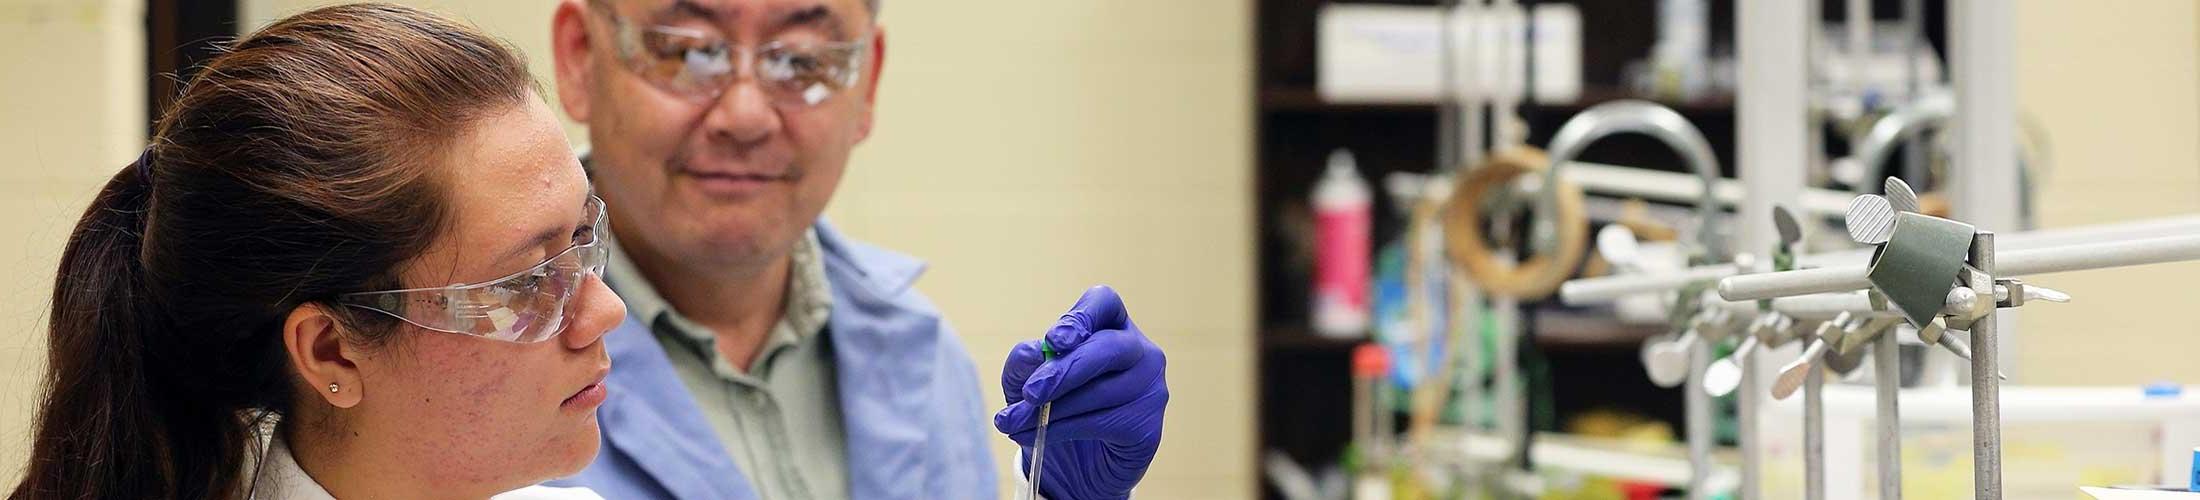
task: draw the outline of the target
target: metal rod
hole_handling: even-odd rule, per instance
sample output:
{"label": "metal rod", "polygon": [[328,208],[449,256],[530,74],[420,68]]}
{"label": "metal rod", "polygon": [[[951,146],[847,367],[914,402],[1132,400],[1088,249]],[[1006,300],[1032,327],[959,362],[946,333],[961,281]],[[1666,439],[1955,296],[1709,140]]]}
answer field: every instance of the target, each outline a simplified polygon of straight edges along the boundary
{"label": "metal rod", "polygon": [[[1819,207],[1842,204],[1854,194],[1809,189],[1806,182],[1813,148],[1810,140],[1817,129],[1810,111],[1810,38],[1818,22],[1814,2],[1741,2],[1734,2],[1737,92],[1735,105],[1737,177],[1748,190],[1738,208],[1738,244],[1730,250],[1736,253],[1764,253],[1780,243],[1772,218],[1776,203],[1804,213],[1827,213]],[[1737,388],[1738,443],[1741,455],[1741,484],[1738,499],[1756,500],[1764,496],[1760,482],[1765,444],[1759,430],[1766,395],[1758,356],[1744,355],[1738,360],[1741,374]],[[1832,210],[1845,213],[1846,207]]]}
{"label": "metal rod", "polygon": [[1998,275],[2011,277],[2194,260],[2200,260],[2200,235],[2183,235],[2125,242],[2088,244],[2063,247],[2008,251],[1994,257],[1999,266]]}
{"label": "metal rod", "polygon": [[[1772,299],[1772,311],[1801,320],[1821,320],[1830,319],[1842,313],[1865,317],[1896,317],[1902,315],[1897,311],[1890,310],[1884,311],[1874,310],[1869,297],[1861,293],[1848,293],[1807,295]],[[1758,311],[1758,301],[1727,301],[1711,296],[1706,298],[1706,304],[1726,310],[1730,313],[1754,316]]]}
{"label": "metal rod", "polygon": [[[1804,320],[1818,320],[1829,319],[1844,313],[1861,318],[1904,317],[1899,310],[1877,310],[1864,292],[1850,292],[1781,297],[1772,299],[1772,310],[1793,318]],[[1975,309],[1974,298],[1969,290],[1952,291],[1940,315],[1968,316]],[[1720,308],[1731,314],[1753,317],[1758,311],[1758,301],[1727,301],[1712,295],[1704,298],[1706,306]],[[1996,287],[1997,299],[2006,297],[2008,291],[2006,287]]]}
{"label": "metal rod", "polygon": [[[1527,89],[1526,60],[1526,32],[1527,14],[1521,9],[1519,0],[1494,0],[1484,12],[1484,16],[1501,20],[1494,23],[1484,23],[1482,28],[1498,30],[1493,49],[1484,53],[1494,55],[1497,62],[1497,77],[1495,87],[1487,98],[1489,104],[1489,126],[1491,150],[1526,144],[1526,124],[1519,118],[1518,109]],[[1478,40],[1493,40],[1485,36]]]}
{"label": "metal rod", "polygon": [[[1904,65],[1904,77],[1908,99],[1914,102],[1921,99],[1923,92],[1919,66],[1922,61],[1918,54],[1921,47],[1927,43],[1923,28],[1925,20],[1922,0],[1904,0],[1902,5],[1904,24],[1904,31],[1901,57]],[[1921,143],[1915,147],[1906,148],[1900,176],[1913,182],[1927,178],[1926,149]]]}
{"label": "metal rod", "polygon": [[[2012,252],[2108,241],[2124,241],[2157,238],[2164,234],[2200,234],[2200,216],[2176,216],[2118,223],[2036,231],[2002,235],[1999,242],[2004,251]],[[1628,274],[1571,280],[1562,285],[1560,291],[1561,300],[1568,305],[1585,305],[1607,302],[1628,296],[1673,291],[1699,280],[1724,278],[1738,274],[1736,266],[1728,263],[1687,268],[1670,273],[1648,274]],[[1798,263],[1825,268],[1863,265],[1869,260],[1871,249],[1813,254],[1798,257]]]}
{"label": "metal rod", "polygon": [[[1887,161],[1895,147],[1907,142],[1911,145],[1906,151],[1920,154],[1929,146],[1927,142],[1911,140],[1927,130],[1942,128],[1954,111],[1954,100],[1951,96],[1937,95],[1913,97],[1912,103],[1896,108],[1879,119],[1860,137],[1854,140],[1856,151],[1852,156],[1871,175],[1884,170],[1883,163]],[[1904,178],[1910,178],[1906,171],[1909,167],[1905,167]]]}
{"label": "metal rod", "polygon": [[1734,276],[1722,279],[1717,290],[1723,299],[1737,301],[1852,291],[1868,288],[1872,286],[1866,277],[1867,268],[1859,266],[1823,268]]}
{"label": "metal rod", "polygon": [[1826,492],[1825,423],[1823,394],[1824,370],[1817,366],[1810,366],[1806,374],[1803,390],[1804,433],[1805,499],[1810,500],[1825,500]]}
{"label": "metal rod", "polygon": [[[1495,401],[1494,405],[1497,410],[1495,426],[1499,434],[1511,441],[1509,449],[1516,458],[1524,454],[1517,452],[1527,446],[1526,407],[1522,387],[1522,378],[1518,367],[1519,344],[1524,334],[1520,324],[1520,305],[1517,299],[1498,295],[1492,302],[1499,328],[1496,340],[1493,378]],[[1515,462],[1514,468],[1525,465]]]}
{"label": "metal rod", "polygon": [[[1636,198],[1657,202],[1695,203],[1702,199],[1702,184],[1698,175],[1660,171],[1638,167],[1574,161],[1566,164],[1561,177],[1576,184],[1586,194]],[[1802,188],[1793,196],[1780,200],[1801,215],[1821,215],[1838,217],[1846,213],[1850,201],[1857,195],[1853,192],[1818,188]],[[1739,206],[1747,216],[1748,199],[1757,193],[1748,187],[1749,183],[1720,179],[1713,184],[1714,200],[1722,206]]]}
{"label": "metal rod", "polygon": [[1896,500],[1901,498],[1902,487],[1901,474],[1901,429],[1898,405],[1898,392],[1901,384],[1900,375],[1899,351],[1895,332],[1890,330],[1881,334],[1876,340],[1872,353],[1875,372],[1874,383],[1877,402],[1877,458],[1879,497],[1884,500]]}
{"label": "metal rod", "polygon": [[1739,268],[1731,263],[1691,268],[1673,273],[1622,275],[1599,278],[1571,280],[1561,284],[1560,295],[1562,302],[1569,305],[1584,305],[1611,301],[1623,297],[1676,290],[1695,282],[1725,278],[1737,274]]}
{"label": "metal rod", "polygon": [[1950,79],[1956,95],[1956,112],[1952,126],[1954,151],[1949,184],[1953,214],[1986,230],[2015,230],[2021,213],[2016,122],[2015,62],[2014,5],[2003,0],[1957,0],[1949,2],[1948,28]]}
{"label": "metal rod", "polygon": [[[1872,51],[1871,46],[1872,18],[1870,0],[1846,0],[1844,21],[1850,58],[1849,65],[1858,75],[1863,75],[1868,66]],[[1862,87],[1862,78],[1858,78],[1857,84]]]}
{"label": "metal rod", "polygon": [[[1998,256],[2000,276],[2010,277],[2200,260],[2200,235],[2182,235],[2126,241],[2081,244],[2026,250],[2012,250]],[[1839,267],[1734,276],[1722,279],[1718,287],[1720,296],[1727,300],[1754,300],[1780,297],[1861,290],[1872,286],[1866,278],[1867,268],[1860,266]]]}
{"label": "metal rod", "polygon": [[1471,89],[1459,77],[1459,67],[1473,67],[1459,59],[1473,51],[1460,51],[1456,22],[1459,6],[1457,0],[1445,0],[1443,4],[1442,27],[1439,31],[1439,75],[1441,102],[1438,119],[1436,164],[1431,172],[1454,172],[1463,165],[1479,164],[1478,146],[1466,144],[1479,136],[1479,129],[1461,130],[1469,110],[1479,110],[1471,102]]}
{"label": "metal rod", "polygon": [[[1549,144],[1549,167],[1545,170],[1542,184],[1555,187],[1563,175],[1564,168],[1589,146],[1602,138],[1622,133],[1636,133],[1657,139],[1679,154],[1684,162],[1699,178],[1699,193],[1714,192],[1721,175],[1718,160],[1702,132],[1676,111],[1660,104],[1639,100],[1620,100],[1599,104],[1584,110],[1568,120],[1555,132]],[[1717,201],[1711,196],[1699,196],[1697,200],[1697,238],[1702,250],[1723,256],[1726,251],[1716,230]],[[1556,202],[1556,189],[1543,191],[1537,200],[1538,206],[1547,207]]]}
{"label": "metal rod", "polygon": [[[1951,125],[1953,150],[1949,184],[1951,215],[1985,230],[2006,231],[2017,229],[2022,220],[2020,172],[2016,128],[2018,119],[2015,83],[2015,5],[2004,0],[1956,0],[1948,2],[1947,29],[1950,80],[1956,95],[1956,114]],[[1995,331],[2003,345],[2012,345],[2022,337],[2014,314],[2002,314],[1995,322]],[[2016,269],[2018,260],[2009,255],[1998,255],[1998,275],[2019,276],[2032,273]]]}
{"label": "metal rod", "polygon": [[[2200,215],[2181,215],[2177,216],[2143,219],[2113,223],[1999,234],[1997,243],[2001,251],[2028,250],[2107,241],[2123,241],[2155,238],[2163,235],[2200,233]],[[1812,254],[1798,257],[1797,262],[1804,267],[1829,267],[1867,263],[1873,250],[1867,248],[1855,250]]]}
{"label": "metal rod", "polygon": [[1707,480],[1714,466],[1710,456],[1714,438],[1713,431],[1712,398],[1703,388],[1705,371],[1710,360],[1709,341],[1695,341],[1688,344],[1688,376],[1684,389],[1686,439],[1691,467],[1688,487],[1688,497],[1693,500],[1708,500],[1714,497]]}
{"label": "metal rod", "polygon": [[[2000,421],[1998,398],[1999,381],[1998,377],[1996,315],[1988,314],[1975,321],[1971,329],[1972,341],[1972,382],[1974,455],[1974,484],[1978,500],[1996,500],[2002,499]],[[1990,286],[1998,265],[1994,249],[1994,233],[1982,230],[1974,236],[1970,257],[1971,265],[1990,277],[1983,283],[1972,283],[1972,286]]]}
{"label": "metal rod", "polygon": [[1461,386],[1462,412],[1465,416],[1465,428],[1479,433],[1482,429],[1479,418],[1483,410],[1484,390],[1488,368],[1482,365],[1484,335],[1479,307],[1483,302],[1482,296],[1460,269],[1452,269],[1449,274],[1452,314],[1447,326],[1461,332],[1461,343],[1458,347],[1463,359],[1460,367],[1466,374],[1466,382]]}
{"label": "metal rod", "polygon": [[1755,500],[1760,494],[1759,480],[1761,471],[1760,413],[1759,409],[1765,397],[1757,359],[1761,357],[1738,352],[1738,362],[1742,374],[1738,388],[1741,392],[1737,395],[1738,443],[1742,456],[1740,493],[1738,497],[1747,500]]}
{"label": "metal rod", "polygon": [[[2107,241],[2139,240],[2156,238],[2163,234],[2181,234],[2200,233],[2200,216],[2176,216],[2119,223],[2035,231],[2005,235],[1998,241],[2005,251],[2029,250]],[[1605,302],[1628,296],[1676,290],[1698,280],[1723,278],[1737,274],[1737,268],[1730,263],[1687,268],[1676,272],[1650,275],[1620,275],[1572,280],[1561,286],[1561,300],[1570,305],[1584,305]],[[1798,257],[1798,262],[1811,266],[1832,267],[1855,266],[1868,261],[1871,249],[1814,254]]]}

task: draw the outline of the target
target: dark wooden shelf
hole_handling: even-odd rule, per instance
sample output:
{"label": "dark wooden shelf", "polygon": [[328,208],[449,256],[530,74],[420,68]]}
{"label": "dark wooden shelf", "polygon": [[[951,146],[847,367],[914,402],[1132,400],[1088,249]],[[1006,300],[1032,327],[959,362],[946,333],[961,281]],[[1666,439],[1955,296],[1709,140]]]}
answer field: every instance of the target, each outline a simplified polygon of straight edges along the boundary
{"label": "dark wooden shelf", "polygon": [[[1263,87],[1259,93],[1259,105],[1264,112],[1275,113],[1434,113],[1438,107],[1438,103],[1423,101],[1395,101],[1333,102],[1323,99],[1315,88],[1295,86]],[[1645,98],[1623,88],[1608,86],[1588,86],[1583,89],[1581,98],[1569,103],[1522,103],[1522,113],[1546,112],[1571,113],[1605,102],[1624,99],[1642,99],[1660,103],[1684,114],[1732,113],[1734,108],[1733,95],[1717,95],[1686,101]]]}
{"label": "dark wooden shelf", "polygon": [[1316,90],[1310,87],[1262,88],[1259,95],[1261,110],[1268,112],[1327,112],[1434,113],[1438,108],[1434,103],[1402,101],[1392,102],[1333,102],[1323,99]]}
{"label": "dark wooden shelf", "polygon": [[1360,345],[1371,341],[1370,338],[1343,339],[1324,336],[1312,332],[1309,328],[1301,326],[1284,326],[1263,329],[1260,342],[1264,349],[1290,351],[1327,351],[1348,352]]}
{"label": "dark wooden shelf", "polygon": [[1619,322],[1609,310],[1561,310],[1553,309],[1533,312],[1536,342],[1546,350],[1591,350],[1636,349],[1648,338],[1668,332],[1665,325],[1638,325]]}
{"label": "dark wooden shelf", "polygon": [[[1618,322],[1607,310],[1571,310],[1554,308],[1531,311],[1530,324],[1535,325],[1534,340],[1544,349],[1557,351],[1635,349],[1647,339],[1667,332],[1663,325],[1637,325]],[[1373,340],[1369,338],[1341,339],[1314,334],[1308,327],[1293,325],[1263,328],[1260,344],[1265,350],[1286,351],[1348,352],[1359,345]]]}

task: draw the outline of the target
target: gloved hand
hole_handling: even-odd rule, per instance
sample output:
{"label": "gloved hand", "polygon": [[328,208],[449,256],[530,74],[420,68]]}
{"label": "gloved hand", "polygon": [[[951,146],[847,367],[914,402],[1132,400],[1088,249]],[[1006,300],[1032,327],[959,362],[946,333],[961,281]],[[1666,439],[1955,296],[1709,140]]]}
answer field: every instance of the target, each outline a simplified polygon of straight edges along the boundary
{"label": "gloved hand", "polygon": [[1165,381],[1165,354],[1132,323],[1117,293],[1107,286],[1091,287],[1044,336],[1058,357],[1045,363],[1037,340],[1023,342],[1010,351],[1001,378],[1008,405],[994,416],[995,428],[1025,448],[1018,471],[1027,471],[1041,404],[1053,401],[1040,488],[1049,500],[1126,499],[1152,462],[1159,445],[1169,393]]}

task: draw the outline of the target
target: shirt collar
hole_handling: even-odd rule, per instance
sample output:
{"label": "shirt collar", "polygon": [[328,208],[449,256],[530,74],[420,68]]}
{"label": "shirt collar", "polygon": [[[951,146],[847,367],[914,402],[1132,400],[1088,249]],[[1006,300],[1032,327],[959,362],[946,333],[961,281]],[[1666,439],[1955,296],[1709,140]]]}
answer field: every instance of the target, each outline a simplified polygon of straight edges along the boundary
{"label": "shirt collar", "polygon": [[252,486],[247,495],[247,500],[335,500],[333,496],[307,474],[296,462],[284,439],[278,433],[271,440],[261,461]]}
{"label": "shirt collar", "polygon": [[644,325],[653,324],[661,316],[670,311],[669,304],[646,279],[610,231],[600,231],[599,236],[603,237],[608,255],[604,281],[626,305],[631,316],[641,320]]}
{"label": "shirt collar", "polygon": [[[791,270],[787,285],[785,305],[760,354],[802,342],[822,332],[830,316],[833,300],[818,234],[814,228],[806,231],[791,251]],[[614,237],[606,237],[608,255],[606,283],[626,304],[631,314],[653,328],[664,325],[676,332],[675,336],[709,360],[717,372],[731,371],[731,365],[718,356],[713,332],[681,315],[648,281]]]}

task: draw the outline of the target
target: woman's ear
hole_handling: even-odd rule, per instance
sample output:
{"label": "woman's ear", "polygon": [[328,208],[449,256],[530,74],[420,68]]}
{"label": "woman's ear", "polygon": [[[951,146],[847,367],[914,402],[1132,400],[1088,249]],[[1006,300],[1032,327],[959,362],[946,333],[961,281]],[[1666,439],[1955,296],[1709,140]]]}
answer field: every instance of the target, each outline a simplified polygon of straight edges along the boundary
{"label": "woman's ear", "polygon": [[359,367],[354,358],[359,353],[343,339],[340,323],[323,304],[309,303],[296,307],[285,321],[282,333],[285,351],[301,379],[327,403],[338,408],[351,408],[362,401],[365,388]]}

